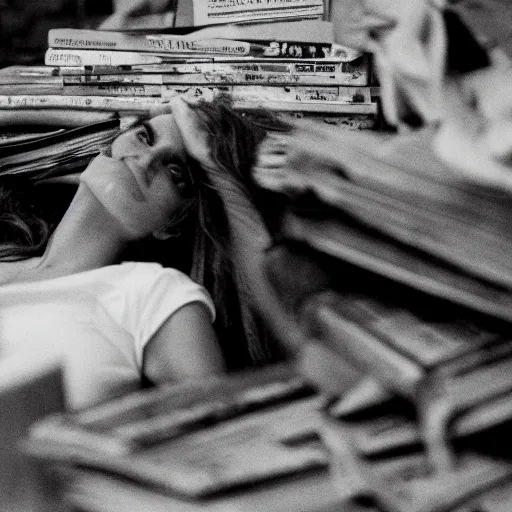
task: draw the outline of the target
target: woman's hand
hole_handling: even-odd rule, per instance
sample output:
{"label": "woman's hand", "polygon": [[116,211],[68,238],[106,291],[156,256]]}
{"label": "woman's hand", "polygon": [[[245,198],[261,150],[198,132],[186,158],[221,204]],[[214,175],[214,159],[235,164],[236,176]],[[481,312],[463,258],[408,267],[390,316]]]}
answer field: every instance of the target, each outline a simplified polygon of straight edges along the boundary
{"label": "woman's hand", "polygon": [[174,117],[181,133],[188,155],[199,163],[206,171],[216,167],[211,157],[210,142],[210,137],[197,112],[189,106],[189,102],[181,97],[176,97],[171,99],[169,103],[155,106],[150,109],[150,117],[154,117],[158,115],[171,113]]}

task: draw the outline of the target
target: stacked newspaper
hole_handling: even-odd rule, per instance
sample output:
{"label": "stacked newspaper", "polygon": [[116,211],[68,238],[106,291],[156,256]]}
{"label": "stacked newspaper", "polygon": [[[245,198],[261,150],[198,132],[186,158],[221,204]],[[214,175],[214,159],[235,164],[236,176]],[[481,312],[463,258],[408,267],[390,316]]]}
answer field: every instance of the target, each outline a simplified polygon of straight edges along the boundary
{"label": "stacked newspaper", "polygon": [[[312,0],[308,2],[286,2],[287,15],[278,21],[269,22],[263,18],[256,23],[228,23],[234,15],[219,18],[222,8],[218,6],[208,26],[171,28],[158,32],[152,29],[119,31],[66,28],[50,28],[44,66],[11,66],[0,71],[0,111],[35,109],[65,109],[87,111],[116,111],[122,114],[147,111],[152,105],[165,103],[175,96],[210,99],[219,95],[228,95],[237,109],[252,110],[264,107],[277,111],[320,115],[359,116],[374,117],[377,112],[376,97],[379,89],[370,87],[370,60],[368,55],[334,43],[332,24],[319,18],[322,1]],[[279,2],[269,2],[273,17]],[[193,7],[201,9],[197,1]]]}
{"label": "stacked newspaper", "polygon": [[9,137],[0,145],[0,178],[13,177],[19,177],[37,180],[56,177],[66,174],[79,172],[84,169],[92,158],[108,148],[120,131],[120,124],[119,119],[110,119],[72,128],[62,128],[50,131],[34,133],[19,133],[15,136]]}
{"label": "stacked newspaper", "polygon": [[[397,512],[449,510],[475,497],[490,501],[489,490],[500,486],[503,496],[509,496],[512,471],[505,448],[493,451],[504,439],[512,418],[512,277],[509,259],[512,243],[509,221],[512,205],[508,191],[468,180],[439,160],[432,149],[432,132],[424,130],[393,137],[365,132],[338,132],[305,122],[296,122],[293,132],[269,137],[262,147],[253,176],[258,185],[283,202],[275,238],[281,242],[267,254],[267,275],[287,310],[293,313],[305,334],[333,355],[370,377],[343,396],[327,413],[322,433],[333,454],[334,472],[339,488],[352,495],[371,497],[383,510]],[[484,510],[511,510],[509,497],[504,499]],[[318,375],[318,383],[328,381],[330,376]],[[262,212],[267,219],[272,212]]]}
{"label": "stacked newspaper", "polygon": [[159,499],[164,500],[165,494],[189,500],[202,500],[194,506],[203,506],[212,497],[235,492],[303,473],[320,472],[327,467],[327,451],[319,443],[311,442],[294,443],[288,440],[293,432],[315,429],[319,418],[318,412],[323,400],[289,365],[273,365],[256,372],[246,372],[163,386],[155,389],[141,391],[87,409],[50,415],[33,424],[26,437],[25,448],[31,455],[45,460],[92,469],[99,472],[126,477],[143,485],[142,492],[153,490],[162,493]]}

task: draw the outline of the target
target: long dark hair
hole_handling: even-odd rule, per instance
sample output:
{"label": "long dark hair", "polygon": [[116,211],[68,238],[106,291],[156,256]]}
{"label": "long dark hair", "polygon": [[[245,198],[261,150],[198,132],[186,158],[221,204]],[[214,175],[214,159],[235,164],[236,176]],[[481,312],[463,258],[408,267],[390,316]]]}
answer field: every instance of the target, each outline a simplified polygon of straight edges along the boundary
{"label": "long dark hair", "polygon": [[[279,345],[264,326],[256,311],[248,288],[247,277],[242,274],[233,259],[226,209],[222,198],[225,191],[216,190],[207,173],[198,171],[200,175],[198,213],[199,229],[195,229],[196,236],[191,277],[205,286],[211,293],[215,303],[218,317],[217,328],[228,366],[237,367],[264,363],[284,358]],[[221,172],[225,173],[237,183],[254,203],[260,201],[259,191],[251,179],[250,174],[258,146],[269,131],[289,130],[289,126],[278,117],[265,109],[243,114],[232,109],[228,98],[220,98],[212,102],[200,102],[191,106],[202,120],[202,126],[206,131],[210,142],[212,163]],[[255,206],[254,215],[259,215]]]}
{"label": "long dark hair", "polygon": [[42,255],[45,249],[49,236],[62,217],[74,193],[74,188],[69,186],[56,186],[52,193],[51,201],[41,196],[48,192],[45,188],[41,190],[34,186],[34,183],[22,178],[9,178],[3,177],[0,181],[0,261],[18,261]]}
{"label": "long dark hair", "polygon": [[[189,171],[195,178],[195,190],[170,227],[174,235],[167,241],[147,239],[130,244],[120,259],[140,261],[157,261],[166,266],[176,267],[186,272],[210,292],[216,307],[217,317],[214,325],[229,369],[239,369],[278,360],[284,355],[259,318],[247,290],[246,276],[241,275],[233,259],[228,221],[221,191],[216,190],[207,174],[196,161],[190,160]],[[215,165],[240,183],[254,201],[258,201],[258,189],[254,187],[250,175],[257,147],[269,130],[287,130],[287,125],[271,113],[264,110],[245,114],[232,110],[229,99],[221,98],[213,102],[201,102],[192,106],[200,116],[211,143],[211,156]],[[11,182],[0,185],[0,232],[4,235],[0,240],[0,260],[13,261],[37,256],[43,253],[50,235],[65,211],[62,207],[52,210],[44,199],[45,186],[33,187],[26,183],[16,186]],[[60,203],[70,204],[69,186],[61,186],[64,192]]]}

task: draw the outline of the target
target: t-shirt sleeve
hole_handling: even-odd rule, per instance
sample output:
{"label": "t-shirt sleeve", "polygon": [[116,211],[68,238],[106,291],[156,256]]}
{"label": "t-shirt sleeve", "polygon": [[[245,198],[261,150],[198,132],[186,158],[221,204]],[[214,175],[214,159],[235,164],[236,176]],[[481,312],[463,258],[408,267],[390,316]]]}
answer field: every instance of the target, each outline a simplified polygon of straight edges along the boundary
{"label": "t-shirt sleeve", "polygon": [[164,268],[157,264],[134,264],[128,278],[123,281],[125,303],[119,312],[121,321],[129,332],[133,335],[137,357],[141,363],[143,350],[147,343],[169,317],[186,304],[199,302],[205,305],[210,314],[211,322],[215,320],[215,310],[213,302],[205,288],[195,282],[187,275],[175,269],[169,268]]}

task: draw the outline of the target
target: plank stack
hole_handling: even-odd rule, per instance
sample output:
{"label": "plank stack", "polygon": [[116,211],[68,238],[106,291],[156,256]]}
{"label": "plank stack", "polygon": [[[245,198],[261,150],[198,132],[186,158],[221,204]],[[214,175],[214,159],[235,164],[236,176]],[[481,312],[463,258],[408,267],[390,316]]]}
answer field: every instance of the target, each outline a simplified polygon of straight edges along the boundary
{"label": "plank stack", "polygon": [[[295,318],[306,338],[322,350],[309,351],[303,359],[304,372],[324,390],[341,398],[325,412],[323,437],[332,450],[334,475],[341,493],[370,499],[387,512],[454,510],[461,502],[475,504],[499,501],[485,510],[504,510],[510,507],[510,480],[512,472],[506,440],[512,417],[512,274],[509,260],[512,244],[509,222],[512,205],[507,187],[491,186],[471,180],[436,158],[432,142],[433,132],[430,128],[395,137],[368,132],[335,131],[302,120],[296,122],[292,133],[273,135],[263,144],[253,176],[259,186],[281,204],[279,219],[274,212],[261,210],[274,232],[276,244],[266,255],[266,276],[283,303],[283,311]],[[365,377],[349,390],[333,388],[339,373],[356,371]]]}

